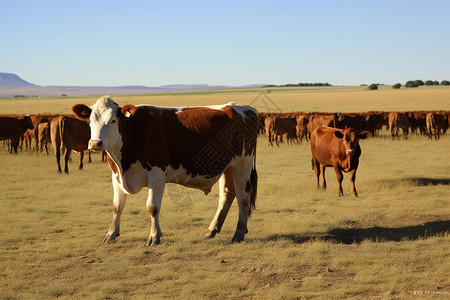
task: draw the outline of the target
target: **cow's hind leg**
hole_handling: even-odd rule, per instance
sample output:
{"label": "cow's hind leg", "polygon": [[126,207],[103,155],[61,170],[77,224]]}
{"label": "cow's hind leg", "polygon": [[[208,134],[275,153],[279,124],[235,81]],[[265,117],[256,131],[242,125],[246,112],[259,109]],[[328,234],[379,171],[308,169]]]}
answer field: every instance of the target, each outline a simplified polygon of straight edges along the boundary
{"label": "cow's hind leg", "polygon": [[248,232],[247,227],[247,221],[251,211],[251,205],[254,205],[256,194],[257,174],[255,169],[252,169],[253,157],[251,156],[247,156],[241,160],[232,168],[235,191],[239,209],[239,217],[235,234],[231,242],[239,242],[244,240],[244,235]]}
{"label": "cow's hind leg", "polygon": [[120,221],[121,215],[126,203],[126,195],[120,187],[115,175],[114,173],[112,177],[114,193],[113,204],[113,217],[112,222],[106,235],[102,243],[107,243],[114,242],[116,237],[120,235]]}
{"label": "cow's hind leg", "polygon": [[325,189],[326,189],[327,185],[326,186],[325,172],[326,166],[322,164],[320,164],[320,166],[322,177],[322,188]]}
{"label": "cow's hind leg", "polygon": [[217,211],[212,221],[209,226],[208,230],[205,235],[205,238],[213,238],[221,229],[228,212],[235,197],[236,196],[235,191],[233,179],[232,170],[229,168],[224,172],[219,181],[219,203]]}
{"label": "cow's hind leg", "polygon": [[67,175],[69,173],[68,164],[69,158],[70,160],[71,149],[66,149],[65,158],[65,167],[64,171]]}
{"label": "cow's hind leg", "polygon": [[313,158],[312,160],[314,172],[315,172],[316,184],[316,189],[319,189],[320,184],[319,186],[320,170],[320,164],[317,160]]}
{"label": "cow's hind leg", "polygon": [[160,244],[160,239],[162,235],[159,222],[159,217],[161,205],[165,184],[165,173],[160,169],[155,168],[149,175],[148,184],[149,189],[148,192],[148,196],[146,206],[147,210],[150,214],[151,218],[151,229],[148,241],[147,242],[147,246],[155,245]]}
{"label": "cow's hind leg", "polygon": [[84,151],[81,151],[79,154],[80,157],[79,170],[83,170],[83,165]]}

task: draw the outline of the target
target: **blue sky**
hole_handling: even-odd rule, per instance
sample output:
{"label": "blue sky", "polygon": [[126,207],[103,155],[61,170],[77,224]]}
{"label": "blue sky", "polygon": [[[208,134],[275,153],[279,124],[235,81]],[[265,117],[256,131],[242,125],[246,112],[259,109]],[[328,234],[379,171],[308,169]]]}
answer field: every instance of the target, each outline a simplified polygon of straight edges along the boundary
{"label": "blue sky", "polygon": [[375,1],[330,0],[290,1],[233,1],[187,1],[89,0],[68,1],[28,0],[0,0],[0,72],[16,73],[24,79],[39,85],[80,85],[95,86],[189,84],[236,85],[259,84],[280,84],[306,82],[328,82],[334,85],[358,85],[364,83],[403,83],[409,80],[450,80],[450,1],[381,0]]}

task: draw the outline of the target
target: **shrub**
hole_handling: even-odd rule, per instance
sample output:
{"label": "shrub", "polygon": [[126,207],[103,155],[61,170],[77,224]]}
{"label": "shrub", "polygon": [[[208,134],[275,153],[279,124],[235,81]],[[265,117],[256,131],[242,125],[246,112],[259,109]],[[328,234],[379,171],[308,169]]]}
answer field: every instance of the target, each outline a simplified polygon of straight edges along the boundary
{"label": "shrub", "polygon": [[450,85],[450,81],[446,80],[443,80],[441,83],[441,85]]}
{"label": "shrub", "polygon": [[369,85],[368,89],[369,87],[369,90],[377,90],[378,89],[378,85],[376,84],[373,84]]}
{"label": "shrub", "polygon": [[433,85],[433,81],[432,80],[428,80],[424,82],[426,83],[425,84],[426,86]]}
{"label": "shrub", "polygon": [[393,85],[392,88],[397,89],[398,89],[402,86],[401,85],[400,83],[397,83]]}
{"label": "shrub", "polygon": [[421,80],[415,80],[414,83],[418,85],[416,86],[420,86],[424,85],[424,82]]}
{"label": "shrub", "polygon": [[418,87],[418,84],[414,81],[407,81],[405,85],[405,87],[409,88],[414,87]]}
{"label": "shrub", "polygon": [[439,85],[439,82],[437,81],[433,81],[433,85]]}

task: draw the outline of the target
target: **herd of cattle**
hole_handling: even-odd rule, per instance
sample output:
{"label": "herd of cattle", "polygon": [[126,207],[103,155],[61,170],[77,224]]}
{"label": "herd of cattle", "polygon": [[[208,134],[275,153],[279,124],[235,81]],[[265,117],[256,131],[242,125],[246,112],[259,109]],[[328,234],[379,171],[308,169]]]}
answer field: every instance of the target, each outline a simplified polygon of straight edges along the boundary
{"label": "herd of cattle", "polygon": [[343,129],[348,128],[353,128],[356,132],[368,131],[374,136],[378,136],[384,125],[391,132],[392,138],[398,138],[401,128],[403,136],[406,139],[410,131],[420,135],[425,135],[431,138],[439,139],[442,134],[445,134],[450,124],[450,111],[412,111],[410,112],[378,112],[356,113],[305,113],[301,112],[279,113],[259,113],[259,133],[266,133],[270,145],[282,143],[286,140],[288,143],[293,142],[300,142],[304,139],[308,141],[312,133],[318,126],[326,126]]}
{"label": "herd of cattle", "polygon": [[[76,119],[74,115],[46,114],[36,114],[32,115],[0,115],[0,140],[4,140],[4,145],[7,146],[10,153],[18,153],[18,149],[23,150],[23,148],[34,151],[37,153],[45,150],[48,155],[48,143],[52,143],[56,156],[58,168],[58,172],[61,172],[60,157],[64,153],[65,163],[65,172],[68,173],[68,162],[72,150],[77,152],[80,156],[80,161],[79,168],[83,169],[83,161],[84,153],[88,148],[88,142],[90,138],[90,134],[89,123]],[[89,162],[91,160],[89,151]]]}
{"label": "herd of cattle", "polygon": [[[326,126],[343,129],[352,127],[356,132],[369,131],[372,136],[378,136],[383,127],[390,131],[392,138],[400,137],[400,128],[404,139],[408,136],[409,132],[437,139],[446,132],[450,124],[450,111],[412,111],[410,112],[379,112],[357,113],[307,113],[299,112],[277,113],[259,113],[259,134],[266,134],[270,145],[283,143],[284,141],[288,143],[299,142],[310,139],[311,134],[318,126]],[[65,172],[68,173],[67,163],[72,149],[80,154],[79,168],[83,168],[83,159],[84,153],[88,148],[88,143],[90,136],[89,125],[70,114],[35,114],[33,115],[0,115],[0,138],[8,148],[9,153],[17,153],[17,149],[29,149],[37,152],[45,150],[48,155],[47,143],[52,143],[54,148],[58,166],[58,171],[62,172],[60,161],[61,153],[65,159]]]}
{"label": "herd of cattle", "polygon": [[150,187],[146,205],[152,220],[151,230],[147,245],[154,245],[160,242],[161,232],[159,222],[159,211],[165,183],[175,183],[199,189],[208,194],[215,183],[219,180],[220,198],[218,209],[205,237],[210,238],[219,233],[232,202],[236,196],[239,207],[239,219],[233,241],[242,241],[247,231],[247,219],[255,205],[257,189],[256,154],[256,135],[266,133],[270,144],[310,140],[313,167],[315,172],[316,188],[319,188],[319,178],[322,174],[322,186],[326,188],[325,167],[334,167],[338,182],[338,195],[343,195],[342,186],[343,172],[349,173],[352,195],[357,196],[355,181],[361,150],[358,141],[369,136],[377,136],[384,126],[389,129],[393,138],[398,137],[400,128],[405,139],[410,131],[436,139],[447,132],[450,123],[449,111],[341,113],[257,113],[254,108],[230,103],[223,106],[172,108],[126,105],[121,107],[107,96],[100,98],[92,108],[80,103],[71,108],[76,115],[41,114],[33,115],[0,115],[0,140],[4,140],[11,153],[17,153],[19,147],[38,152],[47,149],[47,143],[51,142],[54,148],[59,172],[61,172],[60,157],[64,153],[65,163],[64,172],[69,173],[67,164],[72,150],[80,154],[79,169],[83,167],[83,152],[93,150],[107,152],[107,159],[113,174],[113,221],[103,242],[111,242],[119,235],[120,217],[125,204],[126,194],[136,193],[144,186]]}

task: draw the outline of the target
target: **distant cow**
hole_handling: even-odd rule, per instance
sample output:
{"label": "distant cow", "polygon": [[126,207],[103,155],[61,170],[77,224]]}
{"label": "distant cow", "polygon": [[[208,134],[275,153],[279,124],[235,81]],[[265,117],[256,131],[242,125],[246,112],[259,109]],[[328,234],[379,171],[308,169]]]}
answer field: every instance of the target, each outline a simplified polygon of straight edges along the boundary
{"label": "distant cow", "polygon": [[309,140],[309,136],[310,134],[307,128],[307,124],[309,123],[309,116],[306,114],[298,114],[296,117],[296,131],[297,139],[301,142],[304,138],[306,141]]}
{"label": "distant cow", "polygon": [[426,125],[428,134],[431,139],[433,135],[436,140],[440,138],[441,133],[445,134],[447,129],[448,129],[449,124],[447,119],[447,115],[430,112],[426,114]]}
{"label": "distant cow", "polygon": [[255,204],[257,189],[257,173],[255,167],[256,144],[258,129],[258,112],[250,106],[242,106],[231,103],[219,106],[174,108],[139,105],[126,105],[121,107],[108,97],[102,97],[90,108],[82,104],[77,105],[72,108],[79,119],[90,120],[91,136],[89,143],[89,149],[100,151],[105,150],[108,155],[108,160],[112,173],[114,193],[113,208],[113,220],[103,243],[113,242],[119,234],[120,219],[126,200],[126,195],[136,193],[143,187],[148,187],[147,210],[150,214],[152,223],[147,245],[159,244],[161,235],[159,219],[162,197],[166,183],[175,183],[199,189],[208,194],[215,183],[219,180],[220,199],[218,208],[205,236],[210,239],[220,232],[233,200],[237,198],[239,209],[239,218],[233,242],[242,241],[247,231],[247,220]]}
{"label": "distant cow", "polygon": [[59,116],[61,117],[54,118],[51,123],[51,140],[54,148],[59,172],[61,173],[60,159],[61,153],[65,153],[65,167],[64,172],[69,174],[68,163],[69,158],[72,150],[77,151],[80,157],[79,169],[81,170],[83,166],[84,151],[88,149],[88,145],[90,137],[89,123],[67,116]]}
{"label": "distant cow", "polygon": [[366,122],[365,118],[362,114],[352,113],[343,113],[339,115],[338,122],[336,127],[342,129],[349,128],[353,128],[354,130],[359,132],[365,130],[367,126],[366,127]]}
{"label": "distant cow", "polygon": [[389,128],[390,128],[392,137],[399,137],[399,129],[402,129],[404,139],[405,138],[407,138],[409,131],[410,124],[408,116],[406,113],[396,112],[390,112],[388,116]]}
{"label": "distant cow", "polygon": [[337,127],[337,122],[338,116],[335,114],[323,114],[315,113],[310,115],[308,125],[307,123],[307,128],[311,134],[316,129],[320,126]]}
{"label": "distant cow", "polygon": [[37,125],[37,128],[35,132],[36,145],[36,152],[37,154],[40,149],[41,153],[45,147],[47,155],[49,154],[48,149],[48,142],[51,142],[50,131],[50,123],[48,122],[42,122]]}
{"label": "distant cow", "polygon": [[29,116],[24,116],[23,118],[11,117],[0,117],[0,140],[10,140],[11,144],[10,153],[17,153],[17,149],[19,145],[20,140],[23,134],[29,129],[33,129],[34,127],[32,122]]}
{"label": "distant cow", "polygon": [[374,136],[378,135],[378,131],[382,130],[382,125],[388,126],[387,115],[387,113],[379,112],[370,112],[365,115],[365,119],[367,128],[366,129],[371,132],[371,135]]}
{"label": "distant cow", "polygon": [[274,140],[279,147],[279,143],[284,143],[283,136],[285,136],[288,143],[290,142],[294,142],[297,140],[296,127],[296,117],[284,117],[276,115],[269,116],[271,117],[266,117],[265,122],[265,127],[267,135],[269,140],[269,144],[273,146],[273,142]]}
{"label": "distant cow", "polygon": [[338,195],[343,196],[342,184],[343,176],[342,171],[349,172],[352,193],[356,198],[357,194],[355,186],[356,172],[359,162],[359,158],[361,154],[361,149],[359,145],[359,139],[364,139],[370,136],[370,132],[366,131],[358,133],[352,128],[338,129],[325,126],[319,126],[311,135],[311,149],[316,181],[316,188],[319,188],[319,181],[320,173],[322,173],[322,179],[323,187],[326,188],[325,171],[325,167],[333,167],[336,173],[338,182]]}

